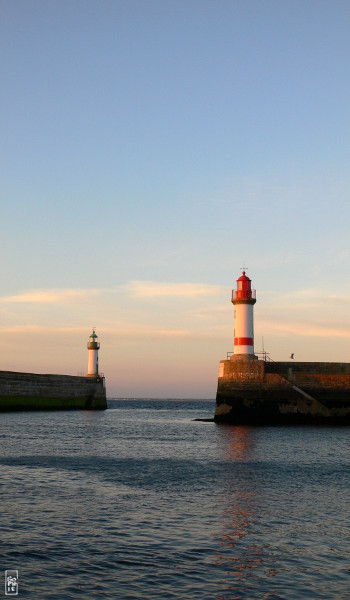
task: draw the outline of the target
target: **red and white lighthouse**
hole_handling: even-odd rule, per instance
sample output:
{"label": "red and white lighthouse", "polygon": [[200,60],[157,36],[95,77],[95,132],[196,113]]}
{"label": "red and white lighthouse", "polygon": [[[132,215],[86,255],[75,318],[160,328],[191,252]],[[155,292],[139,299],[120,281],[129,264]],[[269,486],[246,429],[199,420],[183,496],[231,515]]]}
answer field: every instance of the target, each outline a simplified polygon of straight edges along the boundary
{"label": "red and white lighthouse", "polygon": [[232,290],[232,302],[234,306],[234,352],[233,357],[246,358],[255,358],[254,353],[254,329],[253,308],[256,301],[256,291],[251,289],[251,282],[250,278],[246,276],[244,269],[237,281],[237,289]]}

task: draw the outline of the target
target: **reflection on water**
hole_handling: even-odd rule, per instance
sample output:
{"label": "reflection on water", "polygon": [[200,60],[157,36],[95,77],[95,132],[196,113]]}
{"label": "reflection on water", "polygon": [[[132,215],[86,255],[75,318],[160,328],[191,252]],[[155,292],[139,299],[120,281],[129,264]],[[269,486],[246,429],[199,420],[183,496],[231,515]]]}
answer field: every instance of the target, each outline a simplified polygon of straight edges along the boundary
{"label": "reflection on water", "polygon": [[99,599],[196,600],[278,600],[349,600],[350,428],[234,428],[193,421],[198,416],[209,417],[213,411],[213,402],[144,401],[115,401],[115,409],[99,412],[1,414],[0,449],[1,498],[1,521],[5,532],[1,544],[3,568],[20,568],[20,599],[71,600]]}
{"label": "reflection on water", "polygon": [[228,457],[236,461],[243,461],[249,459],[249,455],[250,451],[253,447],[253,431],[250,427],[242,426],[233,427],[227,426],[220,426],[220,432],[222,435],[222,449],[224,457]]}
{"label": "reflection on water", "polygon": [[[230,474],[222,509],[222,530],[219,535],[219,549],[216,554],[216,564],[225,569],[225,577],[222,581],[222,587],[227,590],[227,594],[221,594],[217,600],[240,598],[247,598],[247,584],[262,578],[273,577],[276,573],[276,569],[271,567],[271,558],[267,552],[266,545],[257,543],[256,528],[260,504],[262,500],[261,491],[257,485],[257,481],[250,469],[244,471],[244,477],[240,471],[240,464],[249,462],[250,453],[254,447],[254,430],[247,427],[221,427],[220,432],[221,451],[227,462],[227,468]],[[266,598],[279,597],[268,593],[261,597]]]}

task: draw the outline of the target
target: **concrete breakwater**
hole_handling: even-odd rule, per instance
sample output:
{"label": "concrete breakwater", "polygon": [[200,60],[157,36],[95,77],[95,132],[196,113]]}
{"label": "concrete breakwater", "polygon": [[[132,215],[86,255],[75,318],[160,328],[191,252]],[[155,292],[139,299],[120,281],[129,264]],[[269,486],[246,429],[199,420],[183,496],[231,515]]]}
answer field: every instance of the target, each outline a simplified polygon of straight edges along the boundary
{"label": "concrete breakwater", "polygon": [[107,409],[106,392],[104,378],[99,376],[93,377],[27,373],[7,371],[0,371],[0,411],[37,410],[61,410],[84,409]]}
{"label": "concrete breakwater", "polygon": [[272,362],[237,356],[230,360],[224,360],[220,362],[214,421],[239,425],[244,424],[264,425],[285,424],[305,424],[350,425],[350,363],[293,362]]}

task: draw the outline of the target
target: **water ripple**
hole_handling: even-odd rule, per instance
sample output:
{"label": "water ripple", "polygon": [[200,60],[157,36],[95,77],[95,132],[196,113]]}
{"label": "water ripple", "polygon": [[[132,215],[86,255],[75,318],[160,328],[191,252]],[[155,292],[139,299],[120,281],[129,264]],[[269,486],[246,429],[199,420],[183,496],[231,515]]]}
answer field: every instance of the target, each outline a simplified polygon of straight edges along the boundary
{"label": "water ripple", "polygon": [[71,413],[2,415],[2,434],[0,438],[0,485],[3,535],[0,544],[3,569],[18,568],[20,576],[20,597],[65,600],[80,598],[145,599],[256,600],[347,599],[350,573],[349,499],[350,481],[349,430],[333,428],[268,428],[220,427],[212,423],[193,422],[194,417],[210,417],[213,412],[213,402],[144,402],[114,402],[112,409],[100,414],[83,412]]}

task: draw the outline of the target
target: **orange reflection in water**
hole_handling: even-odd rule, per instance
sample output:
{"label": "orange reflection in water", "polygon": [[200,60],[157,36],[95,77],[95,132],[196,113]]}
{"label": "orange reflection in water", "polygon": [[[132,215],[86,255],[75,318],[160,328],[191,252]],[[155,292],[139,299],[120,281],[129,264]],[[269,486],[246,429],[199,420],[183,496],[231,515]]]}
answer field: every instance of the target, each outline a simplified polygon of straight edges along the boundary
{"label": "orange reflection in water", "polygon": [[227,455],[235,461],[242,461],[247,458],[253,446],[252,429],[246,426],[228,427],[223,426],[222,430],[224,445],[223,451],[226,457]]}
{"label": "orange reflection in water", "polygon": [[[266,569],[266,550],[262,545],[258,544],[255,535],[255,524],[261,500],[261,496],[256,487],[256,480],[250,478],[248,474],[239,474],[235,468],[234,463],[248,462],[254,447],[254,430],[248,427],[237,427],[220,427],[220,440],[222,444],[222,454],[225,459],[229,459],[227,467],[233,475],[228,479],[227,496],[223,501],[222,522],[222,530],[219,535],[219,548],[216,555],[216,564],[225,568],[225,577],[222,582],[228,592],[241,593],[244,589],[244,582],[249,578],[271,577],[275,575],[276,571]],[[226,595],[218,596],[218,600],[227,599]],[[233,594],[230,598],[238,597]]]}
{"label": "orange reflection in water", "polygon": [[221,551],[219,550],[216,557],[216,564],[226,567],[226,574],[228,578],[224,580],[225,585],[232,584],[232,579],[241,580],[246,577],[246,572],[262,564],[261,549],[257,544],[251,544],[244,538],[249,537],[249,533],[251,526],[253,526],[256,513],[254,496],[252,492],[241,490],[237,490],[235,497],[226,506],[222,514],[223,522],[223,529],[220,535],[219,544]]}

